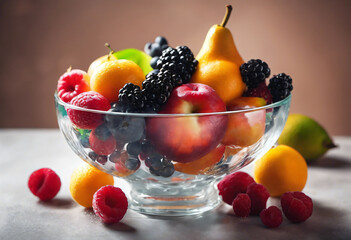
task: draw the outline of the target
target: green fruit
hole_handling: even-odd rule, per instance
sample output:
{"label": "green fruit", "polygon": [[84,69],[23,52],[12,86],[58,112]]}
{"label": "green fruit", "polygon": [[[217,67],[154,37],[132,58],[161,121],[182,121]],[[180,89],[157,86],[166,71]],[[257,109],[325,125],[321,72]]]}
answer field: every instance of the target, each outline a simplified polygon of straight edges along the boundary
{"label": "green fruit", "polygon": [[142,51],[141,51],[137,49],[129,48],[131,49],[126,49],[112,53],[118,59],[123,59],[130,60],[136,63],[143,71],[145,75],[151,71],[153,70],[150,64],[151,57]]}
{"label": "green fruit", "polygon": [[286,124],[280,137],[277,142],[282,145],[287,145],[297,150],[305,158],[307,162],[314,160],[320,157],[326,153],[330,149],[336,147],[332,140],[328,134],[322,126],[314,120],[306,116],[299,114],[289,114]]}

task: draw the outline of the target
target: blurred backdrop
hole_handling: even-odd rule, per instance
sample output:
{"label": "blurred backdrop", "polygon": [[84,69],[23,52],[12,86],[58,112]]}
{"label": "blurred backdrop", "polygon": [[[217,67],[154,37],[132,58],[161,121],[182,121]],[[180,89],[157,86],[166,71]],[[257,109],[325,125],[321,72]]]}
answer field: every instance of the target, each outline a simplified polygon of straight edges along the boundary
{"label": "blurred backdrop", "polygon": [[349,95],[351,90],[350,69],[351,47],[351,0],[304,0],[286,1],[282,0],[208,1],[200,0],[196,1],[180,0],[175,1],[157,0],[131,0],[127,1],[109,0],[62,0],[58,1],[36,0],[0,0],[0,128],[57,128],[53,96],[59,76],[71,65],[75,68],[86,70],[91,62],[98,57],[107,54],[108,50],[103,45],[108,41],[115,50],[133,47],[142,50],[146,42],[151,41],[158,35],[163,35],[168,39],[171,46],[188,45],[196,55],[200,48],[209,28],[214,24],[219,24],[225,12],[225,4],[233,4],[234,10],[227,26],[232,32],[237,46],[244,59],[261,58],[269,64],[273,73],[285,72],[292,76],[294,87],[291,112],[302,113],[314,118],[327,128],[332,135],[351,135],[351,112]]}

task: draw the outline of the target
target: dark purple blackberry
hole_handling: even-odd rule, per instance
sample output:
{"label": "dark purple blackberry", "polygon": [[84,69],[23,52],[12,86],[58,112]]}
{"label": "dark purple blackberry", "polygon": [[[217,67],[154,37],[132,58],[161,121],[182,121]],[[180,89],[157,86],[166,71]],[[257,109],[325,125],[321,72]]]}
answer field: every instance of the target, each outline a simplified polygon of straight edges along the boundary
{"label": "dark purple blackberry", "polygon": [[126,83],[119,91],[118,100],[118,105],[123,106],[132,111],[138,112],[142,110],[144,108],[146,99],[141,90],[140,87],[131,83]]}
{"label": "dark purple blackberry", "polygon": [[154,156],[146,158],[145,163],[148,168],[149,166],[149,170],[152,175],[166,177],[170,177],[175,171],[173,163],[170,161],[164,156],[158,155],[159,156]]}
{"label": "dark purple blackberry", "polygon": [[175,85],[176,78],[173,78],[171,72],[163,70],[157,73],[153,72],[149,73],[146,77],[142,84],[143,88],[141,92],[145,97],[145,105],[144,109],[147,111],[151,111],[156,112],[159,110],[160,106],[166,102],[170,95]]}
{"label": "dark purple blackberry", "polygon": [[168,70],[172,72],[172,74],[178,74],[182,80],[183,84],[189,82],[192,75],[195,71],[198,64],[198,61],[195,59],[193,54],[190,49],[186,46],[179,46],[175,48],[169,47],[162,51],[162,55],[158,59],[156,68],[161,69]]}
{"label": "dark purple blackberry", "polygon": [[293,90],[292,79],[289,75],[286,75],[285,73],[281,73],[277,75],[275,75],[270,79],[269,83],[268,88],[272,94],[273,102],[276,102],[284,99],[288,96],[289,96],[292,90]]}
{"label": "dark purple blackberry", "polygon": [[264,82],[266,78],[268,78],[270,74],[270,68],[269,68],[267,63],[259,59],[251,59],[251,60],[246,63],[245,63],[240,66],[240,70],[243,82],[246,84],[249,89],[253,89],[257,87],[260,83]]}

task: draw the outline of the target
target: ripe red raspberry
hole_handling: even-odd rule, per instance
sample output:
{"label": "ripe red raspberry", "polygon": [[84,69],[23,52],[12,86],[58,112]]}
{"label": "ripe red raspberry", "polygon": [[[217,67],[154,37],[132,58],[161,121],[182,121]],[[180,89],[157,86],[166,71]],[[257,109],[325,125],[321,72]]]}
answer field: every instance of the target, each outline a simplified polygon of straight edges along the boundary
{"label": "ripe red raspberry", "polygon": [[116,223],[120,221],[124,216],[127,210],[128,206],[128,202],[126,197],[123,191],[119,188],[109,185],[102,187],[97,191],[96,191],[93,197],[93,209],[96,215],[97,215],[101,218],[103,222],[108,223]]}
{"label": "ripe red raspberry", "polygon": [[221,180],[218,184],[217,186],[219,191],[219,195],[221,195],[224,202],[230,205],[232,205],[232,203],[237,194],[242,193],[246,193],[248,185],[255,182],[253,178],[248,174],[244,172],[240,171],[232,174],[228,175]]}
{"label": "ripe red raspberry", "polygon": [[[89,137],[89,141],[90,147],[93,151],[99,155],[103,155],[106,156],[112,153],[116,148],[116,141],[112,135],[112,134],[108,132],[106,133],[101,133],[100,130],[104,126],[103,124],[101,128],[100,126],[92,131]],[[106,131],[108,131],[107,128]]]}
{"label": "ripe red raspberry", "polygon": [[48,168],[41,168],[41,169],[34,171],[30,176],[28,182],[28,186],[31,192],[41,200],[45,201],[54,198],[59,191],[61,186],[61,182],[59,176],[52,170]]}
{"label": "ripe red raspberry", "polygon": [[262,210],[266,208],[266,204],[268,199],[270,195],[268,191],[263,185],[255,183],[251,183],[248,187],[246,192],[250,198],[251,200],[251,215],[258,215]]}
{"label": "ripe red raspberry", "polygon": [[271,104],[272,102],[272,96],[265,82],[263,82],[259,84],[258,87],[252,89],[248,89],[245,93],[244,95],[248,97],[260,97],[265,99],[267,104]]}
{"label": "ripe red raspberry", "polygon": [[[98,93],[93,91],[88,91],[90,92],[85,92],[81,93],[75,97],[71,100],[71,104],[82,108],[98,110],[106,111],[110,109],[110,105],[108,100],[105,97]],[[93,129],[100,125],[103,121],[103,115],[86,111],[82,111],[68,108],[67,113],[73,124],[80,128],[85,129]]]}
{"label": "ripe red raspberry", "polygon": [[303,193],[301,192],[285,192],[281,197],[281,205],[285,216],[291,221],[297,223],[302,222],[306,220],[312,215],[313,209],[313,204],[312,199]]}
{"label": "ripe red raspberry", "polygon": [[58,81],[57,89],[58,95],[63,102],[69,103],[74,97],[83,92],[89,91],[90,89],[89,85],[88,85],[87,81],[89,81],[89,77],[86,72],[82,71],[83,70],[74,69],[63,74]]}
{"label": "ripe red raspberry", "polygon": [[248,217],[250,214],[251,205],[251,201],[249,195],[244,193],[239,193],[233,201],[232,205],[235,215],[239,216],[240,217]]}
{"label": "ripe red raspberry", "polygon": [[260,216],[262,222],[266,227],[270,228],[274,228],[280,226],[281,222],[282,224],[283,219],[281,210],[275,206],[272,206],[268,208],[261,211]]}

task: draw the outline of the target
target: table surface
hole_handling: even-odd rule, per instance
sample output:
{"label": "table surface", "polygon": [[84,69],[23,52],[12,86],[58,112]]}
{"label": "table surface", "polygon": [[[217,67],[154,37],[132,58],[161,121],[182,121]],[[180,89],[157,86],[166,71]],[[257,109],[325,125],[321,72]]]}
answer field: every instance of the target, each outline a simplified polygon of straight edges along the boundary
{"label": "table surface", "polygon": [[[307,183],[304,192],[312,198],[314,203],[314,211],[312,217],[303,223],[293,224],[285,218],[281,226],[275,229],[265,228],[258,217],[241,218],[235,217],[230,207],[224,204],[209,212],[199,215],[187,217],[155,217],[142,215],[129,210],[120,223],[109,225],[104,225],[93,212],[78,205],[71,199],[69,191],[69,181],[71,173],[83,161],[73,153],[58,129],[0,129],[0,188],[1,192],[0,203],[0,239],[95,239],[165,239],[169,240],[178,239],[294,239],[351,239],[351,137],[335,137],[335,142],[339,147],[331,151],[324,157],[318,160],[309,166]],[[60,192],[54,199],[48,202],[41,202],[31,194],[27,186],[28,177],[33,171],[47,166],[57,172],[61,179],[62,184]],[[124,181],[116,178],[115,185],[127,191],[128,187]],[[279,204],[279,199],[269,199],[268,205]],[[252,163],[243,170],[252,174]]]}

